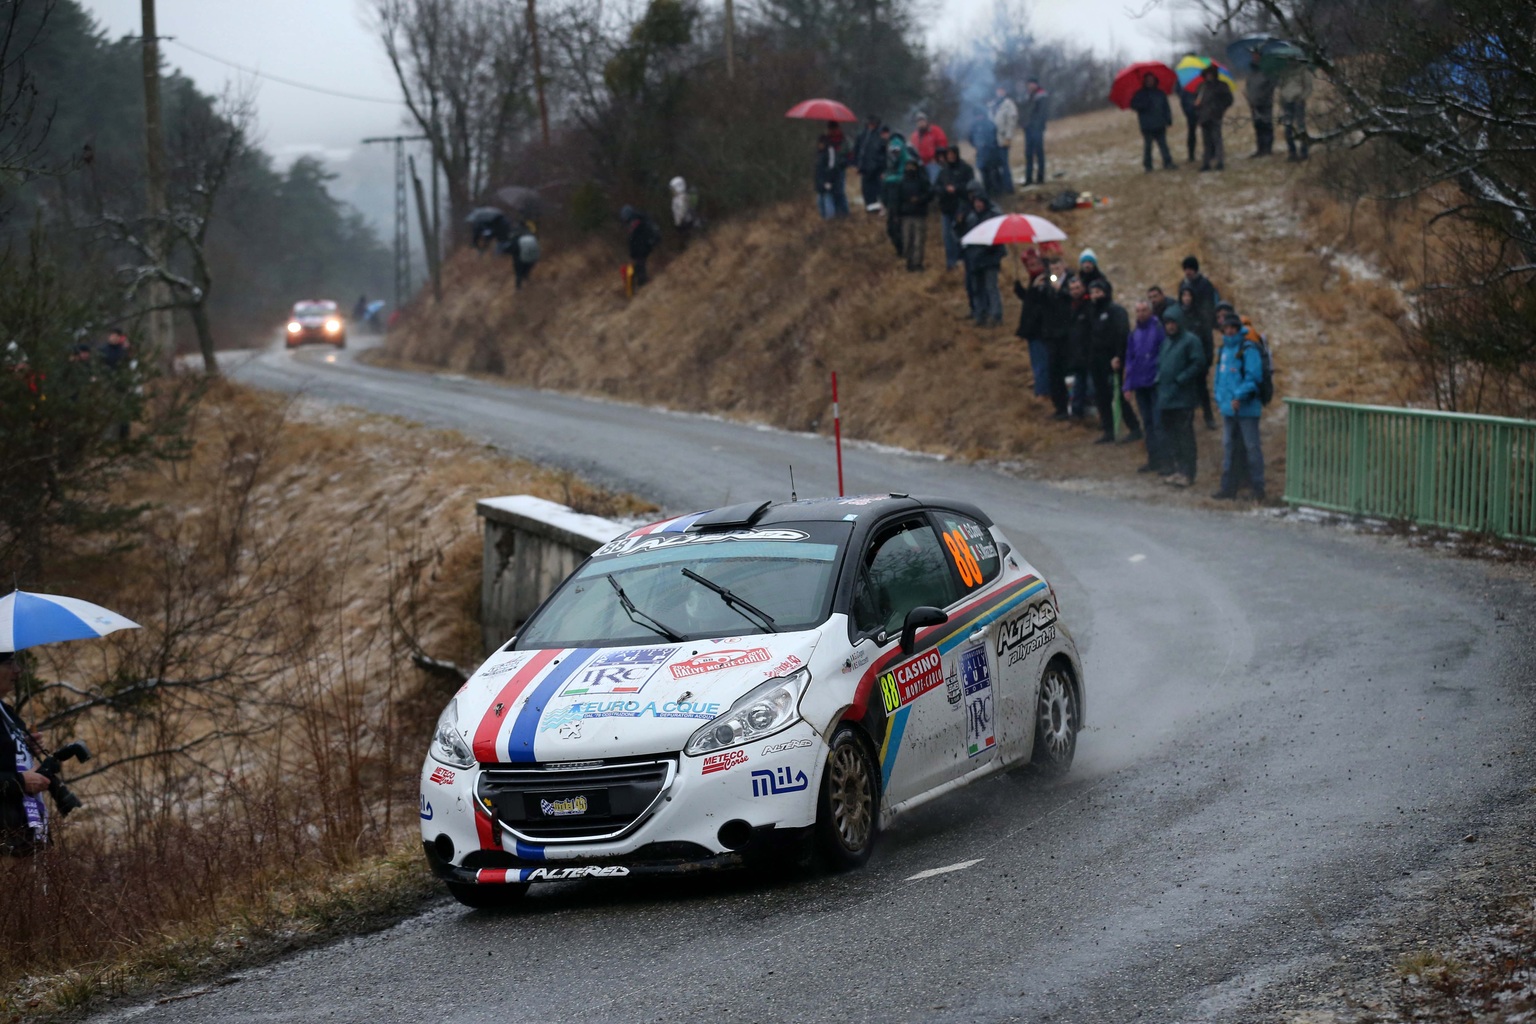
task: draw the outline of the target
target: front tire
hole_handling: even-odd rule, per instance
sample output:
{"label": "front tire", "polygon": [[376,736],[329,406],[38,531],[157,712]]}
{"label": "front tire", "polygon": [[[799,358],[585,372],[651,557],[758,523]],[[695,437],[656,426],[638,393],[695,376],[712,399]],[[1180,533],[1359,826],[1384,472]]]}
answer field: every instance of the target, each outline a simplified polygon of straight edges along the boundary
{"label": "front tire", "polygon": [[818,800],[818,813],[815,831],[817,845],[826,864],[834,871],[846,871],[863,865],[869,858],[878,834],[879,777],[867,746],[854,727],[843,725],[834,735],[829,747]]}
{"label": "front tire", "polygon": [[1038,696],[1032,764],[1045,775],[1056,776],[1063,775],[1070,769],[1075,753],[1080,715],[1077,694],[1070,672],[1060,661],[1048,665],[1042,677]]}
{"label": "front tire", "polygon": [[444,883],[450,894],[462,905],[475,909],[494,910],[507,909],[519,903],[528,891],[529,883],[511,883],[489,884],[466,883],[449,881]]}

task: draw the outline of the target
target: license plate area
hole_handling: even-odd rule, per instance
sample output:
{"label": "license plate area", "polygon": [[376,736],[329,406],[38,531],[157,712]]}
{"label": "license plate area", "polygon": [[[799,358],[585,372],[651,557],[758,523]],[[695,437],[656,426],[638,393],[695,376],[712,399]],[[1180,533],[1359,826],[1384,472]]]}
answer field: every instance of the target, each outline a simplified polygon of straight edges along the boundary
{"label": "license plate area", "polygon": [[[541,792],[526,792],[522,794],[520,813],[517,818],[509,819],[505,812],[501,815],[504,820],[520,820],[528,822],[592,819],[607,819],[611,813],[609,796],[607,790],[586,790],[582,791],[561,790]],[[515,802],[504,799],[503,804]]]}

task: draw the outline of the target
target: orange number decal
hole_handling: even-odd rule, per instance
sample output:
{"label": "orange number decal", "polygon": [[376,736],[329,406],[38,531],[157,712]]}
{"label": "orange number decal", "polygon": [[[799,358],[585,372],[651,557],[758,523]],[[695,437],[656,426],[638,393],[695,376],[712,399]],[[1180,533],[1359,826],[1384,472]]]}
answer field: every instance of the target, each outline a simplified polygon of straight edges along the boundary
{"label": "orange number decal", "polygon": [[945,542],[958,568],[964,585],[970,588],[978,586],[983,582],[982,572],[968,545],[958,531],[943,533]]}

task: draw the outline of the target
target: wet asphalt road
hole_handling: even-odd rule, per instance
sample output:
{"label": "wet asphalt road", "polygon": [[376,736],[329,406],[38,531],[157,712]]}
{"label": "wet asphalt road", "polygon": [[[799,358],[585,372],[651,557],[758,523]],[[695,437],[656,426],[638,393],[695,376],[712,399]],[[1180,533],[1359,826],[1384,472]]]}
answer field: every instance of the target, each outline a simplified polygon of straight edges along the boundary
{"label": "wet asphalt road", "polygon": [[[1085,657],[1088,721],[1071,776],[1049,784],[1025,770],[987,780],[900,819],[861,872],[770,882],[731,877],[671,882],[568,883],[535,888],[522,911],[502,917],[445,904],[390,931],[298,955],[192,999],[118,1010],[102,1018],[195,1021],[1236,1021],[1284,1019],[1301,986],[1410,898],[1475,856],[1464,840],[1530,797],[1533,712],[1530,588],[1491,577],[1485,567],[1270,516],[1221,515],[1090,498],[976,467],[862,447],[846,451],[848,491],[946,492],[978,502],[1052,581]],[[459,429],[511,453],[564,467],[679,510],[787,494],[790,462],[801,496],[836,490],[828,441],[648,409],[379,370],[309,351],[267,353],[235,371],[244,381]],[[912,874],[969,861],[973,866],[914,881]]]}

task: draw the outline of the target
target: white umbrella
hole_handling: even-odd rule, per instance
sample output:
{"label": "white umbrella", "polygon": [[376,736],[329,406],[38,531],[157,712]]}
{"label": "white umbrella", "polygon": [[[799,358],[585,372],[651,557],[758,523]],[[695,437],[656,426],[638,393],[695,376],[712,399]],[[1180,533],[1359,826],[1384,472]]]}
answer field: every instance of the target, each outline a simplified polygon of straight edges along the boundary
{"label": "white umbrella", "polygon": [[22,592],[18,590],[0,599],[0,651],[16,651],[43,644],[71,640],[99,637],[121,629],[140,628],[137,623],[98,605],[75,598]]}
{"label": "white umbrella", "polygon": [[987,219],[970,230],[960,241],[965,245],[987,245],[1017,243],[1034,243],[1050,241],[1063,241],[1068,237],[1059,227],[1044,218],[1026,214],[1008,214]]}

